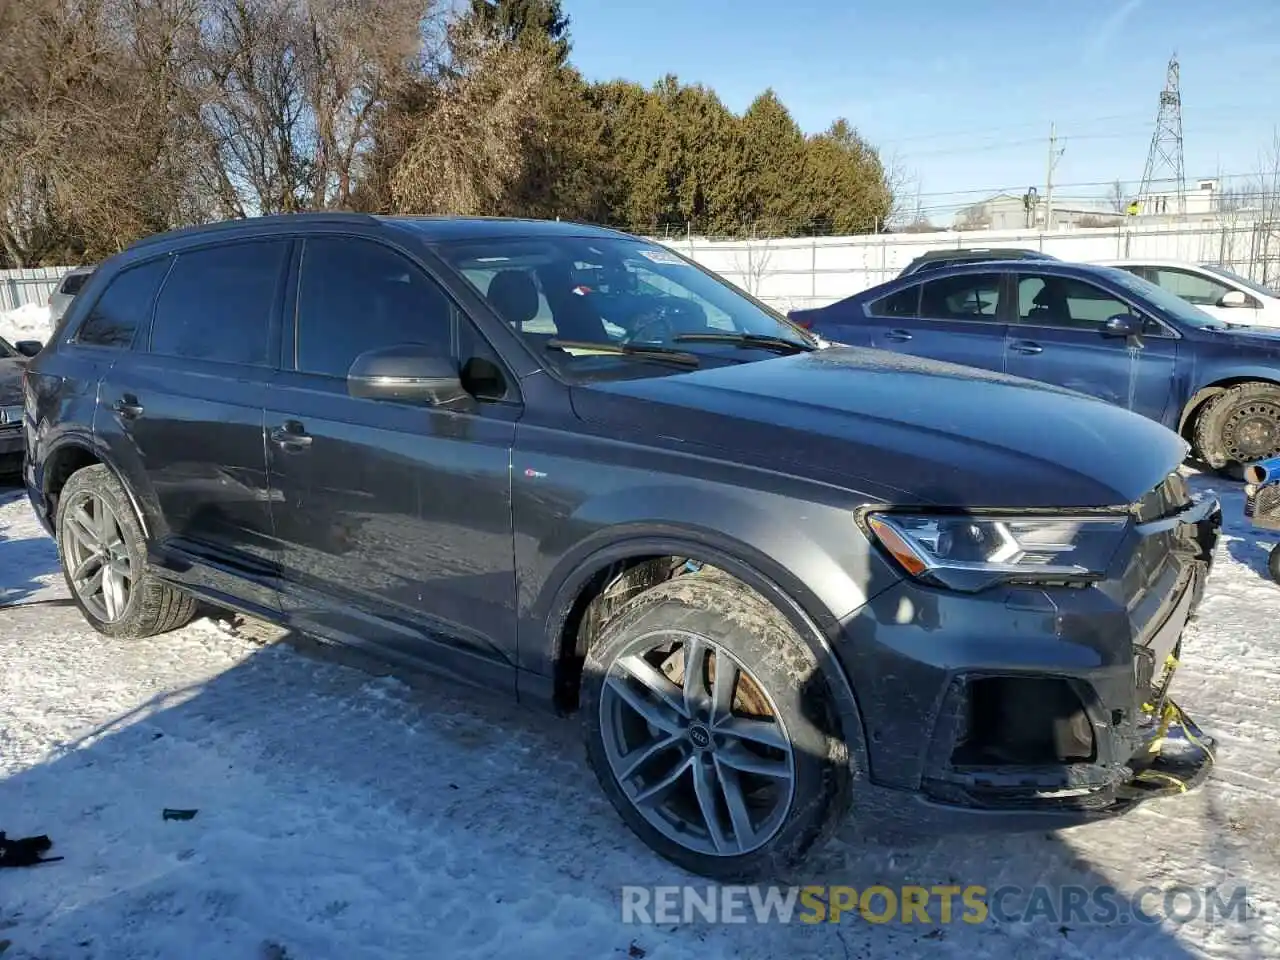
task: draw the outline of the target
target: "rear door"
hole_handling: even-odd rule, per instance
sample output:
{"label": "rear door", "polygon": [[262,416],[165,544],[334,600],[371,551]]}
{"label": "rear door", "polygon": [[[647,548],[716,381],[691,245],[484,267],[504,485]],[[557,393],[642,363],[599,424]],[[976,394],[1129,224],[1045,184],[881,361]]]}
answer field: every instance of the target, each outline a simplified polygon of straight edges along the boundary
{"label": "rear door", "polygon": [[870,305],[871,321],[871,346],[902,353],[997,371],[1002,371],[1006,328],[1003,291],[1006,285],[1003,273],[994,271],[977,273],[968,272],[929,279]]}
{"label": "rear door", "polygon": [[1125,339],[1103,335],[1103,323],[1112,316],[1126,314],[1142,317],[1142,312],[1100,285],[1073,277],[1021,273],[1016,276],[1017,305],[1016,322],[1009,326],[1005,368],[1008,373],[1069,388],[1161,421],[1172,397],[1178,342],[1175,336],[1156,321],[1145,318],[1143,336]]}
{"label": "rear door", "polygon": [[145,506],[156,562],[173,577],[201,589],[241,599],[269,610],[277,609],[276,554],[273,539],[263,437],[266,392],[278,357],[279,308],[289,264],[290,240],[280,238],[225,241],[176,253],[155,303],[150,325],[104,377],[95,430]]}

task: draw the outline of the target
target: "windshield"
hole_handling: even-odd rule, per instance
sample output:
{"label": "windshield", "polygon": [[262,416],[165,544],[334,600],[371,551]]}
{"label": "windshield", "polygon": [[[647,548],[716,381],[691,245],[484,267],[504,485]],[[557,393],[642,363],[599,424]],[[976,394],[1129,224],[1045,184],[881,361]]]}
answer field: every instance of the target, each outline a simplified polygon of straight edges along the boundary
{"label": "windshield", "polygon": [[781,353],[812,349],[815,341],[780,316],[752,301],[732,286],[661,245],[619,237],[544,237],[474,241],[443,246],[438,251],[552,366],[571,375],[658,375],[680,369],[677,365],[656,362],[659,351],[669,350],[696,357],[699,364],[762,360]]}
{"label": "windshield", "polygon": [[1202,267],[1206,270],[1230,280],[1258,294],[1271,298],[1280,298],[1280,293],[1262,284],[1240,275],[1223,267],[1203,263]]}
{"label": "windshield", "polygon": [[1100,268],[1112,280],[1150,303],[1175,321],[1192,327],[1214,329],[1220,329],[1226,326],[1221,320],[1213,317],[1167,290],[1122,269],[1107,267]]}

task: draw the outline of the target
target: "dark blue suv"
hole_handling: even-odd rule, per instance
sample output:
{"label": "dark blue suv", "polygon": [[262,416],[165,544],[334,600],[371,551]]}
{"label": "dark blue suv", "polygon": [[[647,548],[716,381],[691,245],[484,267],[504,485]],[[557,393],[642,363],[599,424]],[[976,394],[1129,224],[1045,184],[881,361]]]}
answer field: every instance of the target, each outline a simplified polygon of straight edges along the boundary
{"label": "dark blue suv", "polygon": [[1235,475],[1244,464],[1280,454],[1280,332],[1223,323],[1165,290],[1124,271],[1102,266],[1031,260],[956,265],[891,281],[826,307],[791,313],[792,320],[830,340],[959,363],[1059,385],[1125,407],[1181,432],[1197,456],[1214,468]]}

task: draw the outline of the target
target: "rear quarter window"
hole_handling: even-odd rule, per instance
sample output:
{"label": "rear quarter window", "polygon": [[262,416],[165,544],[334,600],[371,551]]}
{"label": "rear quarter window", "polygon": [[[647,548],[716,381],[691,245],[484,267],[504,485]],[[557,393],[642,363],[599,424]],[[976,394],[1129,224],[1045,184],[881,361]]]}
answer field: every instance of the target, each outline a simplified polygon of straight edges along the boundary
{"label": "rear quarter window", "polygon": [[60,286],[59,292],[65,295],[74,296],[78,294],[91,274],[87,273],[80,273],[76,274],[71,274],[65,277]]}
{"label": "rear quarter window", "polygon": [[918,316],[921,285],[913,285],[888,295],[877,299],[868,304],[868,312],[870,316],[887,318],[902,317],[913,317]]}
{"label": "rear quarter window", "polygon": [[127,268],[112,278],[79,327],[74,337],[74,343],[128,349],[132,345],[138,330],[146,326],[156,294],[170,266],[170,259],[166,257]]}

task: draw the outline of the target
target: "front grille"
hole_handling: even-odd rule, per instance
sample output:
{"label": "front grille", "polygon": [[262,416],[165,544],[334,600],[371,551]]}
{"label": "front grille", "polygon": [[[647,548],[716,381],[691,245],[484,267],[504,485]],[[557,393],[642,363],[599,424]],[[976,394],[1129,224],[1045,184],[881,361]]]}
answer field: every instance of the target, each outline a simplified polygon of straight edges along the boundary
{"label": "front grille", "polygon": [[1272,483],[1256,487],[1246,487],[1245,516],[1257,526],[1273,529],[1280,529],[1280,485]]}

